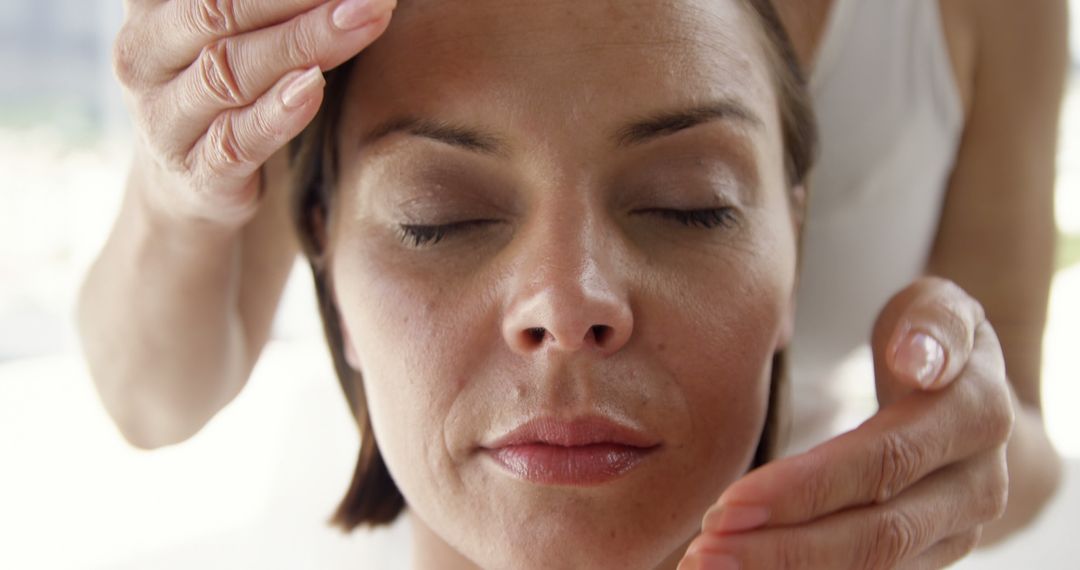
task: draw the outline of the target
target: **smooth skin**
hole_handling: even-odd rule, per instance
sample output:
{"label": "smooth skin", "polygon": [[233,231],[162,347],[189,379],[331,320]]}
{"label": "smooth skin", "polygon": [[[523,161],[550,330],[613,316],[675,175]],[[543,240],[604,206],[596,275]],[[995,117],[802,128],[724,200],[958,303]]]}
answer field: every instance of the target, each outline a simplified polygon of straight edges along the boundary
{"label": "smooth skin", "polygon": [[[194,434],[241,390],[268,336],[271,320],[298,249],[287,220],[289,175],[282,146],[313,117],[321,100],[321,82],[312,76],[287,107],[281,97],[287,84],[314,66],[329,70],[368,45],[389,22],[389,9],[370,12],[374,26],[351,32],[336,28],[330,13],[340,2],[297,0],[276,2],[129,1],[127,22],[116,44],[116,63],[140,136],[123,206],[109,241],[87,278],[80,297],[79,324],[88,361],[103,402],[125,436],[138,447],[153,448],[180,442]],[[900,294],[900,323],[914,320],[931,331],[951,327],[955,333],[939,337],[947,363],[972,362],[951,379],[946,373],[921,399],[881,388],[882,411],[851,436],[828,442],[805,457],[779,462],[733,485],[718,505],[763,505],[771,512],[760,531],[709,537],[731,554],[746,553],[740,545],[778,535],[768,527],[778,520],[800,521],[768,549],[790,562],[821,560],[812,552],[797,550],[839,514],[863,517],[866,528],[896,528],[882,512],[919,512],[928,527],[918,545],[950,535],[940,550],[965,553],[992,509],[984,504],[961,505],[955,519],[945,524],[926,510],[901,511],[903,492],[891,498],[850,496],[845,486],[794,485],[805,465],[829,465],[829,469],[813,469],[821,480],[859,470],[892,439],[888,419],[935,438],[904,439],[904,455],[922,460],[898,489],[927,479],[941,492],[951,481],[982,481],[994,501],[1006,491],[998,462],[986,459],[1007,442],[1009,502],[1001,519],[984,527],[983,542],[996,540],[1029,523],[1056,488],[1061,464],[1047,439],[1039,412],[1039,362],[1052,262],[1052,195],[1057,124],[1066,65],[1065,1],[1019,3],[1002,0],[941,0],[951,54],[969,118],[927,273],[951,279],[977,298],[997,332],[1007,361],[1007,384],[993,380],[993,349],[968,351],[953,338],[978,338],[982,321],[958,317],[971,300],[958,288],[917,283]],[[828,2],[777,2],[804,61],[811,63]],[[885,363],[897,347],[874,338],[876,360]],[[920,386],[908,375],[885,380],[879,368],[879,385]],[[872,546],[887,533],[851,536]],[[985,444],[961,459],[954,454],[974,442]],[[910,546],[897,559],[923,554]],[[222,40],[234,50],[206,48]],[[984,417],[984,423],[973,426],[968,417]],[[254,45],[271,46],[260,57]],[[1012,405],[1002,410],[1003,394]],[[277,41],[259,40],[272,33]]]}

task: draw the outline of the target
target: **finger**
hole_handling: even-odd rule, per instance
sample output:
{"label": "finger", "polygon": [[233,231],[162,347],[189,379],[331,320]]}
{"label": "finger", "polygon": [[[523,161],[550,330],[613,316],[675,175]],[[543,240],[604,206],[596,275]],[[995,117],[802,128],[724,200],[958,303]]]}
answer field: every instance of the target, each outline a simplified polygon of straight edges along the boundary
{"label": "finger", "polygon": [[330,0],[171,0],[160,4],[150,12],[142,29],[148,38],[158,38],[156,45],[157,56],[154,61],[164,70],[175,71],[186,68],[199,54],[203,47],[217,40],[257,30],[282,23],[318,7],[327,5]]}
{"label": "finger", "polygon": [[115,74],[122,85],[132,88],[156,86],[169,81],[194,61],[204,47],[219,39],[283,22],[331,0],[127,0],[124,24],[119,31],[113,45],[113,61]]}
{"label": "finger", "polygon": [[848,510],[808,524],[767,529],[741,534],[716,535],[706,531],[691,544],[687,555],[725,556],[746,568],[783,568],[787,569],[850,568],[870,569],[893,568],[916,558],[946,538],[967,532],[999,516],[1004,511],[1007,480],[997,468],[999,457],[995,454],[986,454],[966,462],[954,465],[935,473],[888,504]]}
{"label": "finger", "polygon": [[204,136],[193,147],[186,162],[195,180],[196,195],[191,198],[205,206],[202,211],[212,211],[224,221],[231,222],[250,216],[254,211],[258,196],[257,173],[262,164],[305,128],[315,116],[322,101],[324,82],[321,72],[316,66],[305,72],[290,73],[270,91],[249,107],[227,111],[218,117]]}
{"label": "finger", "polygon": [[[972,377],[971,382],[958,382],[946,390],[934,393],[917,392],[881,411],[859,427],[802,454],[772,462],[750,473],[731,485],[706,517],[706,523],[714,532],[738,532],[767,525],[799,524],[855,506],[885,503],[932,472],[986,450],[1003,447],[1012,429],[1012,405],[1006,389]],[[972,366],[970,374],[980,374],[979,366]]]}
{"label": "finger", "polygon": [[972,552],[978,545],[981,535],[981,527],[977,527],[941,541],[907,563],[901,565],[902,570],[938,570],[946,567],[962,559]]}
{"label": "finger", "polygon": [[326,6],[280,25],[239,36],[223,39],[205,49],[197,61],[163,89],[158,101],[171,103],[174,107],[156,115],[164,118],[160,128],[167,129],[175,140],[190,141],[201,135],[213,119],[225,109],[245,106],[258,97],[290,70],[303,69],[316,65],[325,70],[338,66],[372,43],[386,28],[389,22],[389,12],[366,14],[362,19],[369,24],[350,31],[340,31],[330,23],[333,6]]}
{"label": "finger", "polygon": [[985,319],[985,314],[980,304],[955,284],[941,278],[922,278],[893,297],[883,310],[874,327],[872,347],[878,372],[879,393],[889,391],[881,389],[881,382],[895,380],[906,389],[940,389],[956,378],[967,362],[973,346],[976,329]]}

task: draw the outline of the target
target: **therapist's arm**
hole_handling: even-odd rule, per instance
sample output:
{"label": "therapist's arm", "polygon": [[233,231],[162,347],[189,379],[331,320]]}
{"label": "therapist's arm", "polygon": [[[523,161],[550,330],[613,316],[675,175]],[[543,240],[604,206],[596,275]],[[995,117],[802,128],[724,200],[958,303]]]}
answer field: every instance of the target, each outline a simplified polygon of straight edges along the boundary
{"label": "therapist's arm", "polygon": [[1059,116],[1068,62],[1066,0],[1016,2],[1009,0],[983,0],[972,3],[976,38],[973,99],[961,147],[949,187],[928,272],[954,281],[981,303],[1000,340],[1014,397],[1015,425],[1008,444],[1009,498],[1004,517],[984,527],[982,544],[992,544],[1031,522],[1051,497],[1060,482],[1061,462],[1046,433],[1041,413],[1040,388],[1042,341],[1054,261],[1055,227],[1053,201]]}
{"label": "therapist's arm", "polygon": [[87,276],[80,294],[77,318],[84,352],[101,400],[124,436],[136,447],[153,448],[183,441],[198,431],[242,389],[268,337],[274,313],[298,248],[288,218],[287,171],[283,155],[265,166],[265,198],[254,218],[240,229],[232,230],[194,223],[184,225],[156,214],[144,204],[144,188],[155,180],[142,170],[147,161],[134,161],[122,207],[106,245]]}
{"label": "therapist's arm", "polygon": [[342,65],[380,36],[387,28],[396,0],[376,0],[359,5],[341,0],[232,0],[228,2],[175,1],[165,2],[126,2],[124,24],[114,44],[113,63],[135,126],[136,151],[121,211],[105,247],[87,277],[80,294],[78,312],[79,332],[92,377],[105,407],[127,439],[136,446],[150,448],[180,442],[197,432],[242,389],[267,339],[275,309],[298,248],[289,219],[289,171],[283,148],[311,122],[321,106],[325,82],[322,71]]}

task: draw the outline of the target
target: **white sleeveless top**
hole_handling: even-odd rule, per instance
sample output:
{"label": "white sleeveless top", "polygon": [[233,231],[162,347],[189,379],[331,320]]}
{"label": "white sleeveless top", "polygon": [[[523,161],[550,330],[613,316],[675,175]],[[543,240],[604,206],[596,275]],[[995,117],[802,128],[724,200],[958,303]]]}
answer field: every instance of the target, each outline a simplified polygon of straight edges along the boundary
{"label": "white sleeveless top", "polygon": [[[800,451],[850,427],[875,409],[873,379],[866,347],[877,313],[895,292],[922,274],[937,230],[940,211],[964,124],[964,114],[942,25],[938,0],[835,0],[810,81],[811,97],[820,124],[821,150],[818,162],[810,177],[808,210],[805,228],[794,340],[791,349],[791,408],[794,415],[788,451]],[[844,402],[853,400],[841,369],[852,354],[860,355],[863,365],[854,368],[855,408],[845,413]]]}

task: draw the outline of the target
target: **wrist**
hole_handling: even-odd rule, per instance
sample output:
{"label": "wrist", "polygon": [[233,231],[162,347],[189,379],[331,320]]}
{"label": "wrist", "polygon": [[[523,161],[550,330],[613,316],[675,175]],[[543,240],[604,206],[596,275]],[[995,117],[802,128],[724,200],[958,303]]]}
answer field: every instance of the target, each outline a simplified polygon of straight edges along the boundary
{"label": "wrist", "polygon": [[165,249],[169,252],[183,256],[202,255],[214,251],[225,251],[238,239],[243,226],[242,224],[229,224],[201,216],[171,196],[181,196],[186,192],[193,192],[188,188],[181,188],[175,179],[164,172],[148,157],[140,157],[138,153],[129,173],[126,206],[139,240]]}
{"label": "wrist", "polygon": [[151,157],[137,149],[129,174],[127,193],[131,216],[136,221],[140,235],[180,253],[187,252],[204,253],[208,249],[219,249],[232,243],[238,238],[244,222],[224,222],[203,214],[191,203],[195,201],[189,199],[195,191],[166,171]]}

